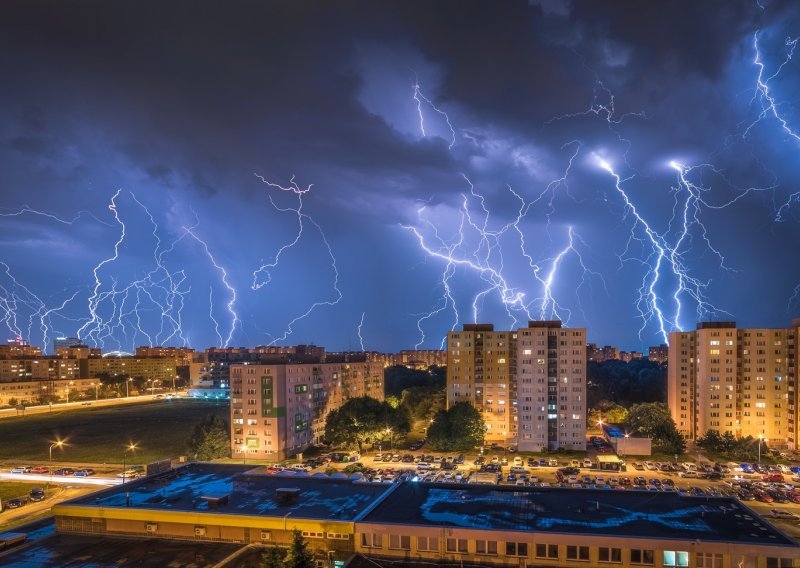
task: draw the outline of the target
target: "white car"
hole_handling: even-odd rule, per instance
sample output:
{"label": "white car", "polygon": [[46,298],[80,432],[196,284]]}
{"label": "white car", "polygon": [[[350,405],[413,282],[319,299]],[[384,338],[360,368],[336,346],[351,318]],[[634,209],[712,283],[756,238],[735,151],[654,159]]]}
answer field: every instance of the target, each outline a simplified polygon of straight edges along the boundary
{"label": "white car", "polygon": [[771,517],[788,520],[800,520],[800,515],[784,510],[778,509],[771,509]]}
{"label": "white car", "polygon": [[653,471],[657,469],[655,464],[652,462],[648,461],[644,463],[645,468],[648,470]]}
{"label": "white car", "polygon": [[123,472],[116,475],[118,476],[116,477],[128,479],[132,479],[140,477],[141,474],[142,473],[136,470],[127,470]]}

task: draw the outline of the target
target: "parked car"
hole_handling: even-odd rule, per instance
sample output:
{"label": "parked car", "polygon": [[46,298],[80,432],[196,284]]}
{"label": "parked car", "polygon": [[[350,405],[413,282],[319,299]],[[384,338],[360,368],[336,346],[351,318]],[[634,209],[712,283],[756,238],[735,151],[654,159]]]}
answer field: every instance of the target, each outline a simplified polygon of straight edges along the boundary
{"label": "parked car", "polygon": [[30,501],[36,502],[41,501],[45,499],[45,491],[41,488],[32,488],[29,493],[29,497]]}
{"label": "parked car", "polygon": [[16,474],[23,474],[30,473],[30,472],[32,468],[31,466],[18,466],[11,469],[9,473]]}
{"label": "parked car", "polygon": [[58,476],[66,476],[73,475],[75,471],[74,469],[70,468],[59,468],[61,469],[54,470],[51,474]]}
{"label": "parked car", "polygon": [[49,472],[48,468],[44,466],[38,466],[31,468],[30,473],[35,474],[45,474]]}
{"label": "parked car", "polygon": [[25,505],[25,501],[20,498],[13,498],[5,501],[5,508],[12,509],[21,507]]}
{"label": "parked car", "polygon": [[94,470],[90,468],[86,468],[84,469],[75,471],[74,475],[78,477],[87,477],[95,474]]}
{"label": "parked car", "polygon": [[800,520],[800,515],[785,510],[779,509],[771,509],[771,516],[774,518],[789,520],[793,520],[795,521]]}

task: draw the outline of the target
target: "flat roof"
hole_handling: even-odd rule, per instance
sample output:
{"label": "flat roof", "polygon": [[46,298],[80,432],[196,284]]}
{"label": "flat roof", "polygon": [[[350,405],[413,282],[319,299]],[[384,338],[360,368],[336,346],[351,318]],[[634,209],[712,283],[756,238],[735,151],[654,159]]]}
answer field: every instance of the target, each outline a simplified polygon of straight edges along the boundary
{"label": "flat roof", "polygon": [[129,539],[113,538],[102,535],[67,535],[59,534],[38,541],[29,546],[11,550],[0,557],[0,564],[5,568],[28,568],[48,566],[69,567],[116,568],[123,566],[134,566],[142,568],[161,568],[173,566],[190,566],[196,568],[211,568],[243,546],[242,544],[198,542],[185,542],[160,539]]}
{"label": "flat roof", "polygon": [[507,531],[546,532],[612,536],[718,541],[767,545],[798,546],[796,543],[733,498],[683,497],[675,493],[659,492],[549,488],[519,488],[497,486],[403,483],[363,518],[363,522],[416,525],[430,525]]}
{"label": "flat roof", "polygon": [[[282,516],[291,512],[292,518],[310,518],[348,521],[353,520],[390,487],[384,484],[355,483],[348,479],[339,479],[275,475],[263,473],[263,468],[243,465],[194,463],[155,476],[134,481],[64,503],[74,506],[87,506],[125,509],[130,508],[169,511],[189,511],[247,515]],[[300,493],[295,500],[278,498],[277,489],[300,488]],[[209,504],[208,496],[216,499],[228,496],[227,502]]]}

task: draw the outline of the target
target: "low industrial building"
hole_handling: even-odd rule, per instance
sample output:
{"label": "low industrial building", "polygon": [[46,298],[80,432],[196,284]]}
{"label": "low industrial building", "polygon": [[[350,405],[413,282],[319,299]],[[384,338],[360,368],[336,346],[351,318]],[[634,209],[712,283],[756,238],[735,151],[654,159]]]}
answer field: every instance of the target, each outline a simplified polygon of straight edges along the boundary
{"label": "low industrial building", "polygon": [[625,429],[625,427],[619,424],[604,424],[602,427],[603,435],[606,440],[614,450],[617,455],[640,456],[648,456],[652,455],[652,438],[638,432],[631,432]]}
{"label": "low industrial building", "polygon": [[301,530],[322,566],[346,566],[366,557],[379,566],[405,566],[453,563],[468,566],[558,566],[762,568],[800,566],[800,546],[734,498],[684,497],[674,493],[422,483],[377,484],[336,476],[298,474],[274,475],[244,465],[192,464],[56,505],[53,509],[59,534],[91,534],[100,537],[132,537],[203,542],[260,543],[288,546],[293,529]]}

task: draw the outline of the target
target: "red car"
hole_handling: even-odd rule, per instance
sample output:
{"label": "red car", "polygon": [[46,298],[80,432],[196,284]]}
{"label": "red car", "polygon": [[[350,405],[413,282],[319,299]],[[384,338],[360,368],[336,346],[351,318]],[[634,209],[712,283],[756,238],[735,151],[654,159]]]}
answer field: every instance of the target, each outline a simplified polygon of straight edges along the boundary
{"label": "red car", "polygon": [[30,473],[35,474],[45,474],[49,472],[48,468],[43,466],[35,466],[37,467],[33,467],[30,471]]}
{"label": "red car", "polygon": [[784,482],[784,478],[782,474],[778,473],[771,473],[773,474],[765,475],[763,478],[764,481],[769,482],[778,483],[782,483]]}

